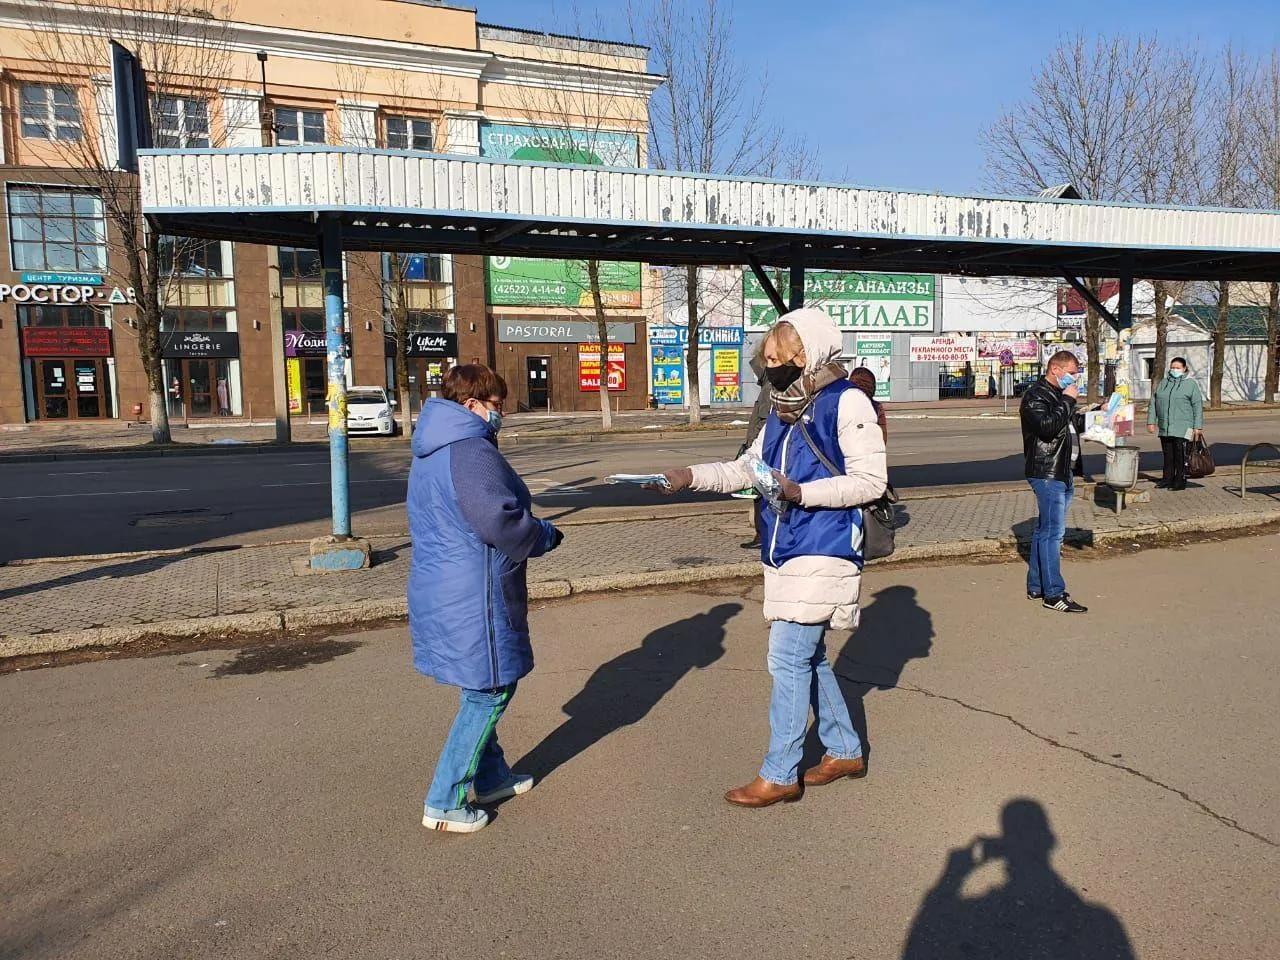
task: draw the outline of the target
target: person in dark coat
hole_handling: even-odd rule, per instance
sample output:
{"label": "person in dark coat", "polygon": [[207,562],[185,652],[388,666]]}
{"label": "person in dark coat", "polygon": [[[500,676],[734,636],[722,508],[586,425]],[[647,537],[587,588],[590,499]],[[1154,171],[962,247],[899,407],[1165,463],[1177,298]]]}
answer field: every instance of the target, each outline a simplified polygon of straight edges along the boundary
{"label": "person in dark coat", "polygon": [[867,395],[877,416],[877,421],[887,445],[887,419],[883,405],[875,399],[878,382],[874,372],[865,367],[858,367],[851,372],[849,377],[850,381]]}
{"label": "person in dark coat", "polygon": [[[746,440],[739,452],[739,456],[745,453],[752,445],[767,421],[772,408],[772,389],[767,380],[763,363],[758,356],[749,360],[749,365],[756,377],[759,390],[749,421]],[[753,499],[753,526],[755,534],[752,540],[741,544],[743,549],[759,549],[761,545],[761,514],[762,502],[757,494]]]}
{"label": "person in dark coat", "polygon": [[[532,516],[530,492],[497,448],[507,387],[503,379],[482,364],[453,367],[446,376],[441,399],[430,399],[423,409],[412,440],[413,463],[408,484],[407,509],[413,548],[407,593],[414,663],[420,673],[460,689],[460,708],[441,753],[425,804],[423,825],[441,831],[468,833],[484,828],[490,818],[483,806],[530,790],[534,778],[511,773],[498,742],[496,726],[521,680],[534,666],[527,614],[526,563],[558,546],[563,536],[550,522]],[[474,787],[474,804],[467,796]]]}

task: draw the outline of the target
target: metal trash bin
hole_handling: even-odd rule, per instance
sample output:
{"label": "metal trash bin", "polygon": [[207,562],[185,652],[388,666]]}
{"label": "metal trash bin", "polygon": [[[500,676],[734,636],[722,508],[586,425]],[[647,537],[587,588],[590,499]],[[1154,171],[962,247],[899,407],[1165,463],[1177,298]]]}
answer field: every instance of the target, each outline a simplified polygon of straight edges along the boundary
{"label": "metal trash bin", "polygon": [[1132,490],[1138,483],[1140,449],[1135,446],[1117,446],[1107,449],[1104,478],[1104,482],[1107,486],[1117,490]]}

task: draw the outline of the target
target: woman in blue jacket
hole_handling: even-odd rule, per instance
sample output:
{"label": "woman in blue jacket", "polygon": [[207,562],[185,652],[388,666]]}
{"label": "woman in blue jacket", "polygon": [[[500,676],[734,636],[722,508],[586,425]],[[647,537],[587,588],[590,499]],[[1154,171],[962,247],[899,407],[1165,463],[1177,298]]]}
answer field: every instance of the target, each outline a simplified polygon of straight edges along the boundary
{"label": "woman in blue jacket", "polygon": [[407,593],[415,668],[440,682],[460,688],[460,707],[441,754],[425,804],[423,824],[435,830],[468,833],[484,828],[490,816],[481,806],[529,791],[534,778],[511,773],[495,731],[520,679],[533,669],[527,614],[526,560],[549,552],[561,543],[562,534],[550,523],[532,516],[530,492],[496,447],[507,389],[502,378],[481,364],[454,367],[446,376],[441,398],[427,401],[415,430],[407,504],[413,551]]}

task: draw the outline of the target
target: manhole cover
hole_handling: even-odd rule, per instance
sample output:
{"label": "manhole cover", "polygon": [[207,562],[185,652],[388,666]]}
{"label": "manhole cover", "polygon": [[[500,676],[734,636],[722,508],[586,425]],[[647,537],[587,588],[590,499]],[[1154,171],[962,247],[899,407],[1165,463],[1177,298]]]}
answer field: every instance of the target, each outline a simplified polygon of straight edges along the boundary
{"label": "manhole cover", "polygon": [[168,527],[209,523],[224,520],[230,515],[223,513],[211,513],[205,508],[186,509],[149,513],[130,521],[130,525],[140,528]]}

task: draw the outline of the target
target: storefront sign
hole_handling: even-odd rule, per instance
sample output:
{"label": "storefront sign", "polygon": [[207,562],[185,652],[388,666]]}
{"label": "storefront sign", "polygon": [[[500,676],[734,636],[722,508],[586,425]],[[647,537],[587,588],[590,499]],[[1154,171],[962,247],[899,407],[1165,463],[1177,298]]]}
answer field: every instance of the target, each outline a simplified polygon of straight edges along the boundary
{"label": "storefront sign", "polygon": [[[598,327],[594,322],[549,320],[520,320],[498,319],[497,324],[498,342],[572,343],[593,342],[598,341]],[[608,330],[610,343],[631,344],[636,343],[636,328],[634,323],[608,323]]]}
{"label": "storefront sign", "polygon": [[91,283],[76,284],[21,283],[16,285],[0,284],[0,302],[11,300],[16,303],[61,304],[73,304],[86,303],[101,305],[131,304],[135,302],[134,288],[113,287],[109,292],[105,287]]}
{"label": "storefront sign", "polygon": [[[698,329],[699,344],[703,346],[740,346],[744,341],[743,329],[739,327],[708,327]],[[671,326],[651,326],[648,330],[650,343],[685,345],[689,342],[687,327]]]}
{"label": "storefront sign", "polygon": [[[578,348],[580,392],[598,392],[600,388],[600,365],[601,349],[599,343],[581,343]],[[622,344],[610,343],[608,350],[607,390],[612,391],[624,391],[626,387],[625,348]]]}
{"label": "storefront sign", "polygon": [[713,392],[712,403],[732,404],[741,402],[741,350],[736,347],[731,348],[717,347],[712,349]]}
{"label": "storefront sign", "polygon": [[165,359],[231,358],[239,358],[239,338],[237,332],[213,331],[169,331],[161,333],[161,355]]}
{"label": "storefront sign", "polygon": [[[452,359],[458,357],[458,342],[456,333],[438,332],[412,332],[407,333],[406,356],[410,359],[418,358],[431,359]],[[389,358],[395,357],[395,338],[391,335],[384,335],[385,355]]]}
{"label": "storefront sign", "polygon": [[[595,306],[585,262],[504,257],[490,257],[488,267],[488,296],[490,305],[509,306],[563,306],[589,308]],[[641,306],[641,269],[639,263],[600,261],[598,265],[601,300],[605,307],[637,308]]]}
{"label": "storefront sign", "polygon": [[[651,392],[656,403],[683,405],[683,348],[678,344],[665,344],[654,341],[651,346]],[[655,328],[650,328],[651,334]]]}
{"label": "storefront sign", "polygon": [[971,363],[976,360],[976,341],[973,337],[954,336],[918,337],[912,336],[910,340],[910,361],[915,362],[933,362],[954,364]]}
{"label": "storefront sign", "polygon": [[[931,275],[852,273],[825,271],[809,271],[805,278],[805,304],[826,310],[842,330],[867,329],[903,331],[927,331],[935,329],[934,304],[935,277]],[[745,323],[748,330],[765,330],[778,321],[778,315],[754,275],[747,272],[743,279]]]}
{"label": "storefront sign", "polygon": [[[286,357],[327,357],[327,337],[325,333],[319,333],[304,331],[284,331]],[[344,351],[344,356],[350,357],[350,334],[344,331],[343,335]]]}
{"label": "storefront sign", "polygon": [[[633,168],[639,167],[639,137],[633,134],[583,129],[483,122],[479,124],[480,156],[498,159],[613,166]],[[490,257],[488,263],[487,282],[490,305],[594,306],[585,262],[503,257]],[[641,306],[641,271],[639,263],[599,262],[600,295],[604,306],[635,307]]]}
{"label": "storefront sign", "polygon": [[978,336],[977,341],[977,359],[982,360],[999,360],[1005,350],[1012,352],[1015,362],[1036,362],[1041,354],[1039,340],[1034,337],[1016,338]]}
{"label": "storefront sign", "polygon": [[104,282],[104,277],[98,274],[84,273],[23,272],[20,276],[21,283],[26,285],[37,284],[87,286],[101,286]]}
{"label": "storefront sign", "polygon": [[107,357],[111,355],[111,331],[105,327],[25,327],[21,330],[24,355],[28,357]]}
{"label": "storefront sign", "polygon": [[301,413],[303,409],[302,394],[302,384],[301,363],[297,358],[286,359],[287,384],[289,413]]}
{"label": "storefront sign", "polygon": [[888,336],[868,336],[858,335],[855,340],[855,348],[854,367],[867,367],[875,376],[877,381],[875,395],[876,399],[888,399],[890,395],[890,384],[892,351],[892,338]]}

